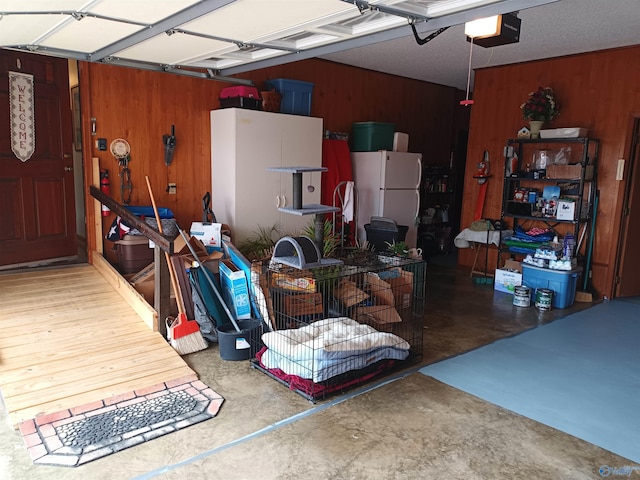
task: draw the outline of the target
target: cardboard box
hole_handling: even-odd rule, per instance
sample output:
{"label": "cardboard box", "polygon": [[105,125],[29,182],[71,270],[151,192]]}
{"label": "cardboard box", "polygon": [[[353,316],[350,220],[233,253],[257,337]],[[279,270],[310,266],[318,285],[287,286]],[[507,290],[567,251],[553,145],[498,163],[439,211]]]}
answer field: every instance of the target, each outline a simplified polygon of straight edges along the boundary
{"label": "cardboard box", "polygon": [[354,319],[358,322],[369,325],[379,331],[386,332],[391,332],[394,325],[402,322],[402,320],[395,308],[385,305],[380,305],[376,306],[363,306],[355,308]]}
{"label": "cardboard box", "polygon": [[154,278],[155,272],[155,264],[156,263],[152,262],[141,270],[133,275],[128,279],[130,283],[134,285],[149,279],[150,278]]}
{"label": "cardboard box", "polygon": [[358,288],[355,282],[349,280],[343,279],[335,289],[334,296],[347,308],[349,308],[360,303],[369,298],[369,294]]}
{"label": "cardboard box", "polygon": [[494,285],[494,289],[498,291],[513,294],[515,286],[519,286],[522,285],[522,273],[517,272],[513,272],[502,269],[496,269],[495,274]]}
{"label": "cardboard box", "polygon": [[251,307],[246,274],[228,259],[222,259],[219,263],[220,281],[222,288],[222,292],[225,302],[236,319],[251,319]]}
{"label": "cardboard box", "polygon": [[[155,264],[152,263],[129,278],[129,281],[137,292],[143,296],[145,300],[150,306],[154,306],[155,302]],[[171,314],[175,316],[178,313],[176,300],[174,291],[171,288],[170,293],[170,306],[169,306]]]}
{"label": "cardboard box", "polygon": [[562,199],[557,202],[556,219],[561,220],[574,220],[576,213],[576,202]]}
{"label": "cardboard box", "polygon": [[395,132],[394,135],[393,147],[393,151],[400,152],[408,152],[409,135],[407,133]]}
{"label": "cardboard box", "polygon": [[[189,242],[191,246],[200,260],[208,269],[214,273],[219,273],[219,267],[218,269],[219,260],[225,255],[220,251],[213,251],[209,253],[203,243],[195,237],[190,237]],[[190,266],[196,260],[180,234],[174,241],[174,252],[182,257],[186,265]]]}
{"label": "cardboard box", "polygon": [[506,259],[503,268],[505,270],[514,270],[520,273],[522,273],[522,263],[519,261],[511,259]]}
{"label": "cardboard box", "polygon": [[208,246],[219,249],[222,249],[222,224],[216,223],[192,222],[190,229],[190,234],[202,242],[206,247]]}
{"label": "cardboard box", "polygon": [[284,297],[284,304],[287,315],[294,316],[298,316],[318,314],[323,314],[323,308],[322,293],[300,293],[298,294],[288,295]]}
{"label": "cardboard box", "polygon": [[312,293],[316,291],[316,283],[315,279],[309,276],[296,276],[296,274],[292,272],[291,274],[288,273],[274,272],[271,277],[271,286],[288,290],[295,291],[308,292]]}
{"label": "cardboard box", "polygon": [[[577,210],[578,204],[576,200],[572,200],[567,198],[563,198],[558,201],[556,211],[556,219],[561,220],[576,220],[578,215],[577,214]],[[588,201],[583,199],[582,206],[580,211],[580,215],[582,219],[587,218],[589,213],[589,205]]]}
{"label": "cardboard box", "polygon": [[410,308],[412,299],[413,285],[413,273],[397,268],[389,269],[389,272],[396,271],[399,275],[393,278],[388,278],[382,279],[378,274],[371,272],[366,273],[365,281],[371,293],[376,299],[377,303],[387,305],[395,306],[398,310],[406,308]]}

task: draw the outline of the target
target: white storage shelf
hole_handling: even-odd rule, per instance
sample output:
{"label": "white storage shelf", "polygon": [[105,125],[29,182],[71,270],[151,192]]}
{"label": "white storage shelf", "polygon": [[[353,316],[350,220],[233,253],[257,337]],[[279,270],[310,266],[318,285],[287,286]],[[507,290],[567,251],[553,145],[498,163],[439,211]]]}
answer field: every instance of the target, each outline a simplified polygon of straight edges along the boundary
{"label": "white storage shelf", "polygon": [[296,233],[309,224],[311,219],[302,216],[283,213],[278,209],[291,206],[293,197],[292,182],[287,176],[267,173],[267,167],[308,167],[312,170],[303,172],[305,185],[314,185],[314,192],[305,192],[306,200],[311,204],[320,204],[321,172],[314,173],[318,168],[322,168],[322,138],[323,120],[319,118],[234,108],[211,110],[212,208],[219,220],[230,225],[234,235],[234,241],[238,242],[249,237],[260,227],[270,228],[279,224],[285,233]]}

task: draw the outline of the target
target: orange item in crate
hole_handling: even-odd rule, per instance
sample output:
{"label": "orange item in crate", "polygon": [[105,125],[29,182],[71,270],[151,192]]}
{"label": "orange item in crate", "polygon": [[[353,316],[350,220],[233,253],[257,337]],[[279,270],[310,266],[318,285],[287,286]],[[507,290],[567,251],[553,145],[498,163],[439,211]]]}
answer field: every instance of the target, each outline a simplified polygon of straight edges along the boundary
{"label": "orange item in crate", "polygon": [[262,91],[260,92],[263,104],[263,110],[273,112],[280,112],[280,108],[282,96],[274,89],[270,91]]}

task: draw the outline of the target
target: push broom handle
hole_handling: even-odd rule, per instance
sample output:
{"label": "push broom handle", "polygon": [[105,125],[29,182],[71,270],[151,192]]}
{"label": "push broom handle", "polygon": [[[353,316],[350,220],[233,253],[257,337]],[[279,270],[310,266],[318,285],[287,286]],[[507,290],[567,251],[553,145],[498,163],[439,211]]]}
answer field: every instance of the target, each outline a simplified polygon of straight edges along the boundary
{"label": "push broom handle", "polygon": [[242,331],[227,306],[224,300],[221,296],[211,277],[210,278],[210,273],[204,265],[200,260],[194,249],[190,243],[185,233],[180,228],[179,231],[188,248],[195,259],[201,267],[202,271],[215,294],[230,320],[237,332],[239,333]]}
{"label": "push broom handle", "polygon": [[[165,251],[165,257],[170,276],[170,278],[176,301],[178,308],[178,313],[186,315],[186,310],[182,296],[177,283],[176,273],[173,268],[170,258],[169,253]],[[158,211],[148,176],[145,176],[146,181],[155,216],[159,233],[163,234],[163,230],[160,217]]]}

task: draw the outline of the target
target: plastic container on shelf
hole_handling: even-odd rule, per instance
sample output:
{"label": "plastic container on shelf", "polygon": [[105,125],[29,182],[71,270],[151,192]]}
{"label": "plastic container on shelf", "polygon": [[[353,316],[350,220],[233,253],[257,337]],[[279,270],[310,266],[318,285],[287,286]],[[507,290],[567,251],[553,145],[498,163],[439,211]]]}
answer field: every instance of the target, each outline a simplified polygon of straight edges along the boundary
{"label": "plastic container on shelf", "polygon": [[265,81],[267,90],[274,89],[282,96],[280,106],[280,113],[291,114],[310,116],[311,112],[312,96],[314,85],[313,83],[289,79],[278,78]]}
{"label": "plastic container on shelf", "polygon": [[127,274],[138,272],[148,265],[153,262],[154,250],[149,245],[149,241],[147,237],[139,235],[125,235],[122,239],[115,242],[118,259],[118,264],[122,273]]}
{"label": "plastic container on shelf", "polygon": [[588,133],[588,129],[584,128],[576,127],[565,127],[567,128],[545,129],[540,131],[540,138],[544,139],[551,138],[573,138],[586,137]]}
{"label": "plastic container on shelf", "polygon": [[408,226],[402,225],[397,225],[397,228],[386,228],[369,224],[365,224],[364,227],[366,234],[366,240],[375,248],[375,252],[382,253],[388,249],[387,243],[398,243],[404,241],[408,230]]}
{"label": "plastic container on shelf", "polygon": [[357,122],[352,124],[352,151],[357,152],[375,151],[382,150],[387,150],[391,151],[393,147],[395,124],[391,123],[373,122]]}

